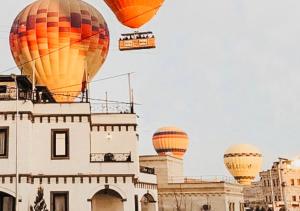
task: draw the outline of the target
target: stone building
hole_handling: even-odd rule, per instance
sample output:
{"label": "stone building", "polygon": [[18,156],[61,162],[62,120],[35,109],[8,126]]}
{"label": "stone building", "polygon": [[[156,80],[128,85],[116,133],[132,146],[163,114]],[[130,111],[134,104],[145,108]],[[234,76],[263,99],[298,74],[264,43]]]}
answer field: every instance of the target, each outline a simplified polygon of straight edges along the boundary
{"label": "stone building", "polygon": [[0,207],[0,211],[28,211],[30,207],[40,203],[46,205],[49,211],[134,211],[142,210],[153,211],[157,210],[157,192],[156,177],[151,168],[144,169],[139,167],[138,142],[136,115],[130,109],[122,112],[103,113],[95,113],[91,111],[91,104],[87,102],[77,103],[56,103],[47,88],[37,86],[35,94],[31,94],[32,86],[26,76],[0,76]]}
{"label": "stone building", "polygon": [[286,159],[279,158],[279,161],[273,163],[272,168],[265,171],[260,172],[261,185],[262,189],[262,197],[266,205],[271,208],[274,207],[274,210],[282,210],[285,205],[289,211],[300,211],[300,169],[293,166],[293,161]]}
{"label": "stone building", "polygon": [[244,211],[243,188],[242,186],[232,182],[227,182],[223,179],[219,178],[186,178],[183,173],[184,167],[182,159],[168,155],[153,155],[149,156],[140,156],[140,161],[141,165],[155,168],[155,172],[157,173],[157,177],[159,201],[159,211],[199,211],[209,210],[214,211]]}
{"label": "stone building", "polygon": [[265,205],[265,201],[263,197],[262,186],[262,185],[261,181],[255,181],[257,182],[252,182],[250,186],[245,186],[243,191],[244,195],[245,206],[251,208],[264,207]]}

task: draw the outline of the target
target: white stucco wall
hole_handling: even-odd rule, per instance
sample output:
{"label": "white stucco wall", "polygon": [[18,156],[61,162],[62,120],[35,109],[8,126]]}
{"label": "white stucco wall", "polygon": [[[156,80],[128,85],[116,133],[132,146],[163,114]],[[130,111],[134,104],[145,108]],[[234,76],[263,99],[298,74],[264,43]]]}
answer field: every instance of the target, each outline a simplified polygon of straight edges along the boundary
{"label": "white stucco wall", "polygon": [[[38,187],[44,187],[45,199],[49,210],[50,206],[50,191],[69,191],[69,203],[71,211],[82,210],[86,211],[91,210],[91,200],[93,196],[107,185],[112,189],[118,192],[125,199],[123,203],[125,211],[134,211],[134,197],[137,193],[140,199],[144,193],[150,192],[157,200],[157,191],[146,188],[136,188],[134,182],[141,180],[143,182],[151,184],[157,181],[154,175],[148,175],[140,176],[139,171],[138,144],[136,129],[136,114],[90,114],[90,105],[86,103],[60,104],[33,104],[29,101],[23,101],[18,103],[19,116],[18,121],[12,117],[16,109],[15,101],[4,101],[0,103],[0,127],[9,127],[9,155],[8,159],[0,159],[0,191],[15,196],[15,176],[11,183],[9,175],[14,175],[16,172],[16,164],[15,160],[16,156],[16,124],[18,129],[18,173],[39,177],[45,177],[41,182],[37,179],[32,183],[24,177],[18,186],[19,206],[19,211],[26,211],[34,202]],[[66,160],[51,160],[51,129],[69,129],[70,158]],[[90,153],[131,153],[132,162],[94,163],[90,163]],[[112,131],[111,125],[121,125],[121,130],[116,129]],[[91,179],[85,177],[80,181],[80,175],[90,175]],[[101,129],[101,125],[109,125],[106,131]],[[75,183],[72,180],[72,176],[76,176]],[[5,177],[4,183],[2,183],[1,177]],[[21,112],[26,112],[21,119]],[[96,175],[101,176],[98,182]],[[3,116],[7,112],[7,119]],[[111,138],[107,139],[108,132]],[[47,176],[52,178],[48,181]],[[55,177],[59,178],[57,182]],[[67,175],[66,179],[62,178]]]}

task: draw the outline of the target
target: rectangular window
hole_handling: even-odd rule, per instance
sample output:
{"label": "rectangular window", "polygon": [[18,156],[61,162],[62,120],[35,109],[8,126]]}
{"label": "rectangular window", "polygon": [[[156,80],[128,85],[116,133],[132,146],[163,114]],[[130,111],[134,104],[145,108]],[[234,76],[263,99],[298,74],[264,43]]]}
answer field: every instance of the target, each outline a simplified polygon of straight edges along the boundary
{"label": "rectangular window", "polygon": [[52,159],[69,159],[69,130],[67,129],[61,129],[59,130],[52,130],[52,139],[51,143],[52,153]]}
{"label": "rectangular window", "polygon": [[69,211],[69,193],[67,192],[51,192],[51,211]]}
{"label": "rectangular window", "polygon": [[294,186],[295,184],[295,183],[294,179],[289,180],[291,181],[291,186]]}
{"label": "rectangular window", "polygon": [[296,196],[292,196],[292,201],[296,201],[297,200]]}
{"label": "rectangular window", "polygon": [[8,128],[0,128],[0,158],[8,158]]}
{"label": "rectangular window", "polygon": [[297,185],[300,186],[300,179],[297,179]]}
{"label": "rectangular window", "polygon": [[235,211],[235,203],[229,203],[229,211]]}
{"label": "rectangular window", "polygon": [[244,211],[245,210],[244,203],[240,203],[240,211]]}
{"label": "rectangular window", "polygon": [[1,204],[0,208],[3,208],[1,209],[0,210],[7,211],[11,211],[15,210],[15,207],[14,198],[9,196],[3,196],[1,197],[0,198],[0,204]]}
{"label": "rectangular window", "polygon": [[139,211],[139,204],[138,195],[135,195],[135,211]]}

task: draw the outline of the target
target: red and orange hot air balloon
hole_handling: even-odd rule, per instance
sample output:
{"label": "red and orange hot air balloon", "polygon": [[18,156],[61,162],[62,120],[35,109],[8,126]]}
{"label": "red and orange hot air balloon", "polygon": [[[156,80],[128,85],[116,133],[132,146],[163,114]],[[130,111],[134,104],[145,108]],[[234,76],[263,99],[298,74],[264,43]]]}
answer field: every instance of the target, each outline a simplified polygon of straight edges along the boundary
{"label": "red and orange hot air balloon", "polygon": [[[165,0],[104,0],[114,13],[120,22],[124,25],[130,28],[135,29],[139,28],[150,21],[156,14],[162,5]],[[122,34],[123,38],[120,40],[119,44],[120,50],[129,50],[151,48],[155,48],[155,39],[151,32],[136,32],[134,33]]]}
{"label": "red and orange hot air balloon", "polygon": [[174,127],[162,127],[155,132],[152,139],[153,145],[156,151],[159,155],[171,155],[178,158],[182,159],[187,150],[189,143],[189,139],[187,134],[182,130],[178,128]]}
{"label": "red and orange hot air balloon", "polygon": [[13,57],[18,66],[24,75],[28,75],[32,81],[33,77],[38,85],[45,85],[54,94],[54,98],[59,102],[65,101],[70,102],[74,100],[81,92],[86,81],[92,79],[105,61],[109,48],[109,33],[107,25],[102,15],[93,7],[84,1],[78,0],[38,0],[25,8],[16,18],[13,24],[10,35],[10,45]]}

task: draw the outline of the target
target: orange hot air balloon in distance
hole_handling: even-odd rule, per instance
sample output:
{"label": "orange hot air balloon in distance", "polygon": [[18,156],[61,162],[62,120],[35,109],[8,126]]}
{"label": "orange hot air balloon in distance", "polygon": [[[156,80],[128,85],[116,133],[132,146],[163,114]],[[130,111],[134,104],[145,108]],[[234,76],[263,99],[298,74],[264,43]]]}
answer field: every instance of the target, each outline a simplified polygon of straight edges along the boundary
{"label": "orange hot air balloon in distance", "polygon": [[46,86],[52,92],[55,99],[59,102],[71,102],[77,97],[84,88],[86,80],[91,80],[105,61],[109,48],[109,33],[107,25],[102,15],[93,7],[84,1],[78,0],[38,0],[22,10],[16,18],[12,26],[9,39],[12,54],[16,63],[21,70],[23,75],[28,75],[31,80],[34,78],[37,84]]}
{"label": "orange hot air balloon in distance", "polygon": [[187,134],[182,130],[178,128],[174,127],[162,127],[155,132],[152,139],[153,145],[156,151],[159,155],[171,155],[178,158],[182,159],[187,150],[189,142],[189,139]]}
{"label": "orange hot air balloon in distance", "polygon": [[148,22],[154,17],[161,6],[163,4],[164,0],[105,0],[106,4],[109,6],[116,16],[121,23],[126,26],[132,28],[139,28]]}
{"label": "orange hot air balloon in distance", "polygon": [[[124,25],[130,28],[135,29],[139,28],[150,21],[156,14],[162,5],[165,0],[104,0],[114,13],[120,22]],[[155,39],[152,32],[136,32],[134,33],[122,34],[122,37],[119,42],[119,50],[134,50],[141,49],[156,48]]]}

